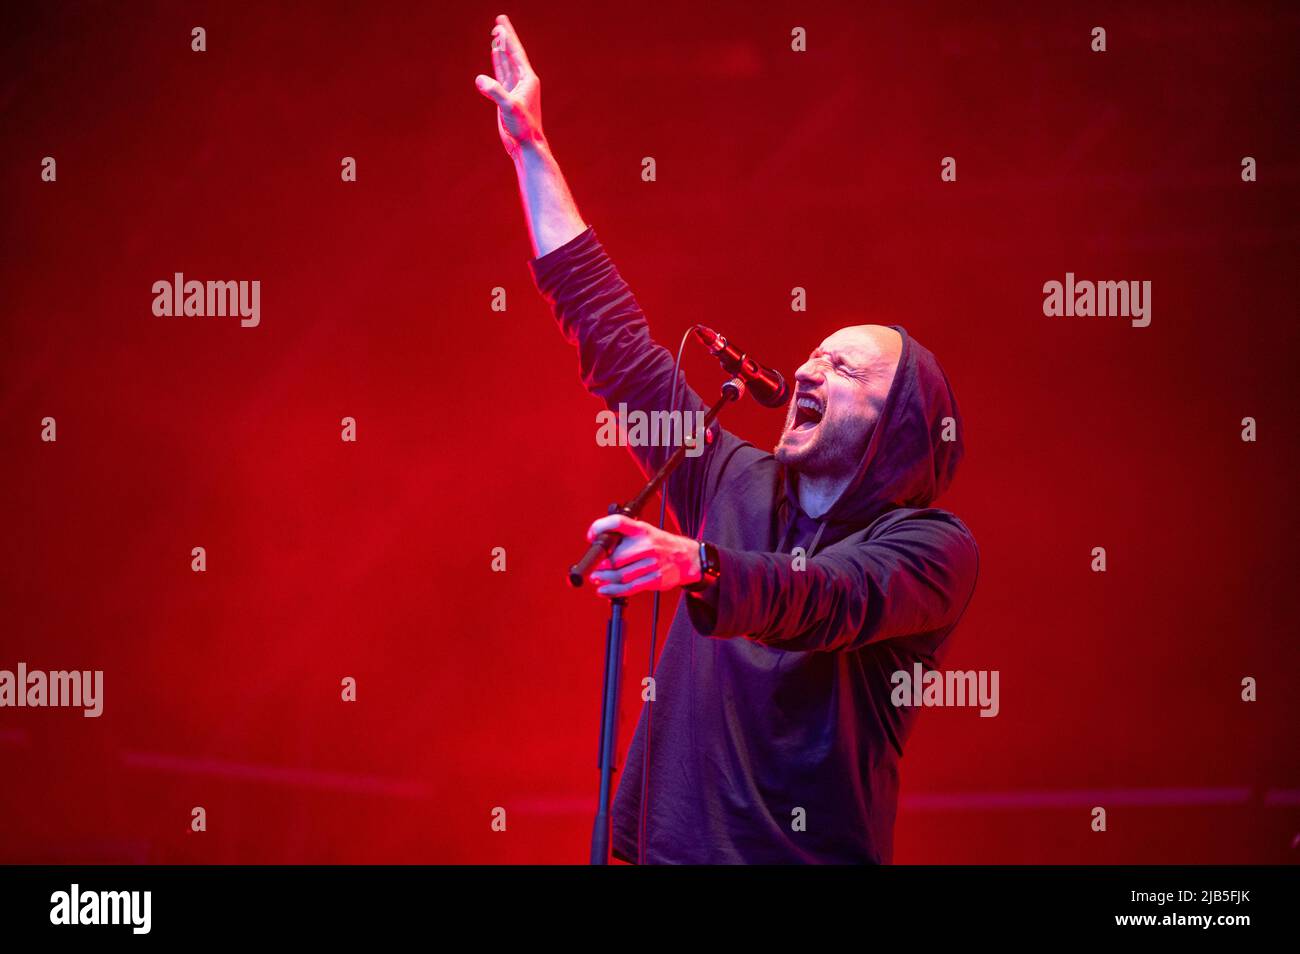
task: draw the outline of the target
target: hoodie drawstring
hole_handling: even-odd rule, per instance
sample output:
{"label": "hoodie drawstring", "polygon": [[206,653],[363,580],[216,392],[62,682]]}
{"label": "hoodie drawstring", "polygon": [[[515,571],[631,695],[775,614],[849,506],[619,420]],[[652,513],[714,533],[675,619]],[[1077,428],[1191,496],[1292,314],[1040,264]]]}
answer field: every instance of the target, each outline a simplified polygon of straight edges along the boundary
{"label": "hoodie drawstring", "polygon": [[823,532],[828,524],[829,520],[823,520],[820,524],[811,544],[807,552],[808,558],[812,556],[816,550],[819,541]]}

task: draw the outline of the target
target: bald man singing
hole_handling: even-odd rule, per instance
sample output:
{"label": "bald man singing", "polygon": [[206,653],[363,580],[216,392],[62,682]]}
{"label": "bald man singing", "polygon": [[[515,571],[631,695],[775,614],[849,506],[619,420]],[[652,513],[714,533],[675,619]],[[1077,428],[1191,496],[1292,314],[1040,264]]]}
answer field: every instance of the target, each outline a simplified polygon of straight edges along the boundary
{"label": "bald man singing", "polygon": [[[953,514],[930,506],[951,483],[963,452],[961,417],[950,385],[934,356],[898,325],[845,327],[819,343],[798,370],[783,432],[773,452],[761,449],[714,424],[704,453],[686,457],[667,484],[667,500],[681,535],[617,515],[592,522],[587,539],[609,528],[623,535],[619,545],[591,577],[605,598],[679,589],[683,594],[654,674],[654,699],[643,706],[613,806],[613,855],[634,863],[888,863],[891,859],[900,757],[918,711],[909,704],[894,705],[895,674],[936,668],[972,596],[978,572],[978,551],[970,530]],[[591,227],[581,217],[542,129],[539,80],[509,19],[500,15],[490,33],[494,77],[476,76],[476,87],[497,106],[498,133],[515,166],[535,257],[528,262],[535,283],[578,355],[583,385],[609,405],[654,413],[677,405],[692,415],[708,405],[674,373],[673,355],[650,338],[644,314]],[[656,470],[673,448],[631,447],[643,471]]]}

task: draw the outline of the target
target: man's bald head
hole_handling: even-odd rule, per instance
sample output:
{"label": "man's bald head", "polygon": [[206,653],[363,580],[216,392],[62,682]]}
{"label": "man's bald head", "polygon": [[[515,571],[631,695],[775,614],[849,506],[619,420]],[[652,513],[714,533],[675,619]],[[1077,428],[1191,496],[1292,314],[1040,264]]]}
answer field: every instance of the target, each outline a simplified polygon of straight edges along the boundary
{"label": "man's bald head", "polygon": [[833,352],[840,349],[849,358],[857,359],[884,383],[884,394],[881,399],[887,394],[900,359],[903,342],[901,334],[892,327],[874,324],[864,324],[845,327],[832,334],[820,345],[820,350]]}

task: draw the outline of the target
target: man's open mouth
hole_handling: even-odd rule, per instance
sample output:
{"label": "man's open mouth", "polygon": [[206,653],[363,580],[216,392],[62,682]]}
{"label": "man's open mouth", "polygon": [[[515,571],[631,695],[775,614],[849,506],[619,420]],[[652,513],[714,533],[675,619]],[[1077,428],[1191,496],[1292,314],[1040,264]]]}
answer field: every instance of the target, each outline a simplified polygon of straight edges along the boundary
{"label": "man's open mouth", "polygon": [[825,409],[822,401],[811,395],[801,395],[796,398],[796,414],[792,430],[810,430],[816,427],[823,418]]}

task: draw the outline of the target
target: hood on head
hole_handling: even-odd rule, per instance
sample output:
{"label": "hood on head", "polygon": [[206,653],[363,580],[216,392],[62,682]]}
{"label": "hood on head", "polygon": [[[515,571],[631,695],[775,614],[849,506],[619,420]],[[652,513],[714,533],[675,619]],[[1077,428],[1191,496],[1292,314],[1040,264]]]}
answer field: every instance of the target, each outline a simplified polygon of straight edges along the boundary
{"label": "hood on head", "polygon": [[[950,486],[964,452],[964,431],[957,403],[948,380],[933,354],[909,335],[901,325],[889,325],[903,337],[897,370],[885,403],[853,480],[849,483],[822,520],[823,527],[845,524],[865,527],[886,511],[902,507],[919,508],[930,506]],[[787,504],[799,506],[792,475],[781,466]],[[941,439],[947,418],[953,418],[954,439],[948,442]]]}

